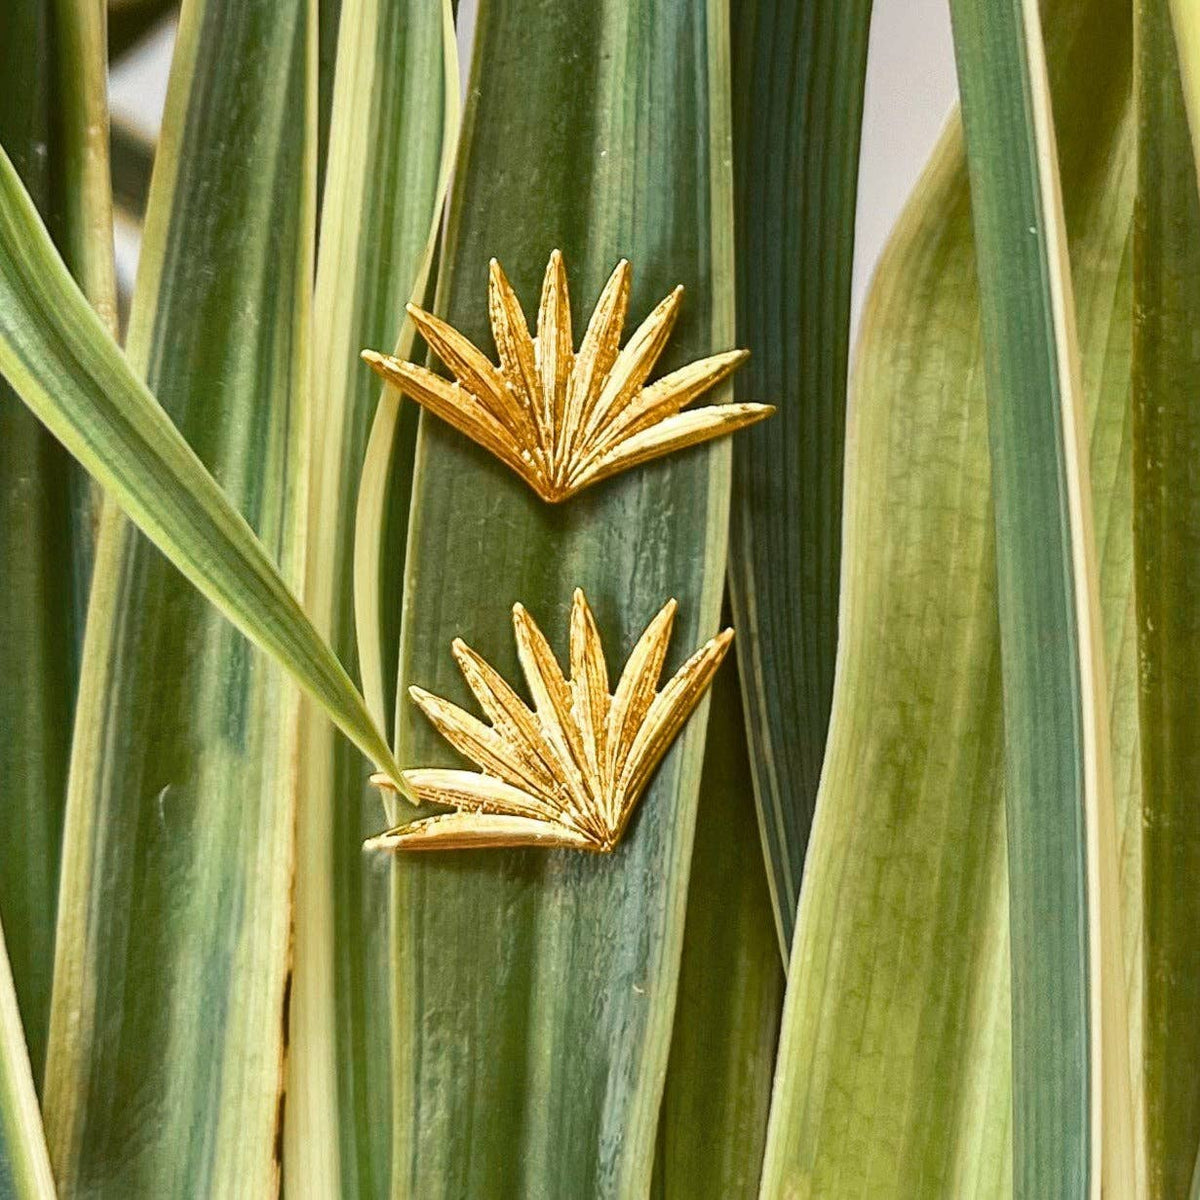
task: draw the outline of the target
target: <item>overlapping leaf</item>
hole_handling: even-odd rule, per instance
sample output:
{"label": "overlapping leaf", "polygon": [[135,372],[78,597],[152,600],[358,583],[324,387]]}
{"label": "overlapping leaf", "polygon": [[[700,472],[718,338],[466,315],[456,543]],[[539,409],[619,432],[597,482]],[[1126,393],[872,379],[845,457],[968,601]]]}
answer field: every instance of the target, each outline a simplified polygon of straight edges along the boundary
{"label": "overlapping leaf", "polygon": [[[902,218],[879,269],[865,315],[851,406],[840,657],[828,755],[801,900],[764,1173],[764,1195],[1007,1195],[1012,1190],[1008,932],[999,648],[976,272],[961,133],[949,131]],[[1129,22],[1122,3],[1065,3],[1048,7],[1049,58],[1064,175],[1074,183],[1064,196],[1078,306],[1101,567],[1105,637],[1113,679],[1110,719],[1123,841],[1121,892],[1136,901],[1140,842],[1128,472],[1129,230],[1132,152],[1128,111]],[[1126,970],[1136,978],[1137,947],[1128,944]]]}
{"label": "overlapping leaf", "polygon": [[[277,1188],[291,930],[299,691],[278,664],[258,652],[113,507],[105,516],[93,587],[72,759],[45,1103],[51,1157],[65,1193],[94,1196],[271,1195]],[[286,652],[346,703],[351,726],[376,736],[336,659],[303,618],[274,564],[295,587],[300,583],[307,506],[309,317],[315,213],[314,35],[307,0],[195,0],[182,14],[128,337],[130,356],[196,449],[195,456],[113,347],[85,327],[71,342],[55,329],[49,312],[36,330],[57,355],[36,357],[33,336],[22,343],[30,370],[56,391],[42,401],[74,442],[87,445],[121,495],[195,574],[274,649]],[[55,295],[55,264],[41,264],[51,300]],[[222,480],[227,500],[200,461]]]}

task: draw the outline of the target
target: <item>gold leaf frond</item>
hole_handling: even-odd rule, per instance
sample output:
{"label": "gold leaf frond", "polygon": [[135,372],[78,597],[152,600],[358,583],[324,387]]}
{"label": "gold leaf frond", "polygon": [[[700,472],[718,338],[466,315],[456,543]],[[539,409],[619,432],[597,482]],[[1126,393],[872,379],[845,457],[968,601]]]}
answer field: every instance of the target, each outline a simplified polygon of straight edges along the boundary
{"label": "gold leaf frond", "polygon": [[[663,688],[658,687],[677,606],[670,599],[640,636],[612,694],[597,625],[582,590],[575,590],[570,623],[569,678],[565,674],[539,628],[521,604],[514,606],[513,620],[519,658],[533,702],[532,710],[487,662],[458,638],[452,645],[453,655],[490,725],[453,704],[414,686],[410,696],[450,746],[479,766],[479,772],[433,767],[403,771],[403,786],[413,799],[458,810],[400,826],[366,842],[366,848],[415,850],[507,846],[542,846],[609,852],[617,844],[652,773],[710,683],[734,636],[728,628],[695,652]],[[378,787],[395,787],[384,775],[372,777]]]}
{"label": "gold leaf frond", "polygon": [[622,349],[620,339],[628,307],[631,271],[628,261],[619,262],[601,293],[577,352],[573,344],[567,276],[560,251],[554,250],[546,270],[534,338],[510,283],[495,258],[490,263],[489,312],[499,365],[447,323],[410,303],[408,312],[423,337],[455,377],[453,383],[419,365],[366,349],[361,356],[382,378],[500,458],[548,502],[558,503],[597,481],[670,452],[734,432],[775,412],[771,405],[739,403],[681,411],[736,370],[748,354],[740,349],[698,360],[650,384],[646,382],[670,335],[684,291],[678,286],[651,313]]}

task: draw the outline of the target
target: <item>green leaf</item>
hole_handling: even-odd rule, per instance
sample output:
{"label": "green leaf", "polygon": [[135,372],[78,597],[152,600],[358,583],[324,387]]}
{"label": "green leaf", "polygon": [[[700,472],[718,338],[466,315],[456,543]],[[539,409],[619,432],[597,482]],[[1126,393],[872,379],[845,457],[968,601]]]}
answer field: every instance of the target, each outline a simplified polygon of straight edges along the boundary
{"label": "green leaf", "polygon": [[[113,507],[106,513],[92,593],[71,769],[45,1102],[51,1158],[65,1193],[101,1197],[271,1195],[277,1188],[291,926],[299,692],[285,673],[244,640]],[[95,324],[74,325],[75,301],[13,194],[7,198],[4,273],[15,316],[6,329],[5,362],[66,439],[106,472],[105,480],[186,567],[254,632],[344,703],[352,729],[373,731],[335,658],[305,621],[272,562],[297,586],[302,576],[307,501],[309,321],[315,212],[315,42],[308,0],[202,0],[187,6],[180,26],[129,331],[129,359],[162,399],[165,414]],[[237,514],[200,462],[208,463],[262,539]],[[198,459],[170,423],[168,412],[197,449]]]}
{"label": "green leaf", "polygon": [[1200,866],[1198,690],[1194,666],[1200,649],[1200,629],[1194,617],[1200,589],[1200,489],[1195,476],[1196,440],[1200,435],[1200,350],[1194,334],[1200,322],[1200,208],[1179,69],[1165,0],[1140,0],[1137,9],[1138,222],[1135,227],[1134,439],[1135,535],[1139,613],[1137,638],[1143,674],[1141,690],[1146,972],[1145,1037],[1148,1161],[1151,1196],[1187,1196],[1200,1135],[1200,902],[1194,882]]}
{"label": "green leaf", "polygon": [[753,820],[748,751],[736,677],[728,668],[714,681],[690,880],[682,963],[666,1085],[661,1110],[654,1194],[662,1200],[735,1200],[757,1196],[764,1147],[784,981],[759,837]]}
{"label": "green leaf", "polygon": [[[849,408],[839,657],[829,744],[805,874],[791,966],[764,1173],[763,1195],[909,1197],[916,1195],[1004,1197],[1012,1191],[1008,926],[999,633],[976,267],[961,129],[954,123],[927,169],[880,264],[864,316]],[[1094,499],[1100,538],[1105,639],[1113,669],[1111,727],[1123,833],[1122,893],[1136,898],[1140,839],[1132,601],[1129,412],[1129,259],[1133,150],[1128,108],[1129,23],[1121,0],[1067,0],[1047,7],[1049,54],[1064,176],[1077,182],[1065,195],[1072,268],[1077,287]],[[1129,946],[1126,969],[1137,961],[1137,946]]]}
{"label": "green leaf", "polygon": [[[10,683],[0,696],[0,778],[4,783],[4,819],[17,834],[0,840],[0,913],[8,933],[10,959],[37,1080],[44,1064],[63,812],[72,710],[94,537],[90,482],[4,383],[0,382],[0,631],[0,674]],[[94,306],[113,317],[111,203],[108,197],[103,9],[91,2],[54,4],[49,0],[13,0],[0,8],[0,139]]]}
{"label": "green leaf", "polygon": [[387,743],[337,658],[313,628],[262,545],[128,363],[70,279],[6,155],[0,156],[0,371],[26,403],[182,573],[248,637],[283,665],[373,762],[390,774],[396,771]]}
{"label": "green leaf", "polygon": [[0,1196],[14,1200],[53,1200],[56,1194],[48,1157],[32,1072],[3,933],[0,928]]}
{"label": "green leaf", "polygon": [[[410,353],[412,338],[403,305],[424,293],[442,208],[458,115],[458,74],[453,24],[448,5],[428,0],[346,0],[333,101],[331,152],[323,207],[314,309],[315,485],[312,496],[305,598],[315,624],[348,664],[356,658],[352,557],[372,556],[379,573],[373,596],[397,597],[402,590],[404,538],[383,538],[378,526],[363,527],[356,544],[356,499],[366,459],[363,493],[385,499],[392,478],[406,501],[410,462],[392,461],[391,432],[396,428],[398,396],[380,397],[377,379],[358,358],[362,347],[392,348],[402,324],[401,352]],[[304,716],[296,898],[295,957],[285,1155],[285,1176],[303,1181],[305,1196],[351,1197],[384,1195],[391,1171],[391,992],[388,873],[363,859],[362,840],[380,827],[379,792],[365,785],[370,766],[311,705]],[[381,691],[384,672],[377,605],[357,621],[372,696]],[[394,682],[395,644],[388,655]],[[378,700],[380,723],[387,706]]]}
{"label": "green leaf", "polygon": [[[682,941],[688,872],[705,729],[699,710],[659,769],[623,842],[612,855],[502,850],[397,859],[395,867],[396,1063],[394,1193],[431,1199],[502,1193],[600,1197],[644,1194],[650,1183]],[[513,0],[483,4],[439,286],[438,313],[487,348],[488,258],[498,256],[530,312],[551,250],[561,248],[569,275],[577,330],[621,256],[634,265],[630,318],[638,321],[678,282],[688,289],[663,370],[733,345],[727,19],[721,3]],[[680,602],[667,672],[717,628],[723,584],[728,503],[729,444],[699,447],[616,477],[555,508],[545,505],[508,469],[438,420],[423,413],[416,457],[400,658],[400,679],[469,705],[449,647],[460,634],[513,682],[519,678],[509,610],[523,602],[562,655],[573,588],[582,586],[595,612],[612,671],[622,662],[648,621],[670,595]],[[400,700],[398,756],[407,766],[455,762],[410,702]]]}
{"label": "green leaf", "polygon": [[733,6],[733,117],[736,195],[738,344],[751,349],[751,358],[735,379],[736,399],[776,404],[776,417],[736,438],[730,552],[730,580],[757,801],[779,936],[787,960],[829,721],[837,627],[850,293],[860,128],[871,0],[825,0],[800,6],[791,0],[742,0]]}
{"label": "green leaf", "polygon": [[1074,307],[1039,12],[1032,0],[987,5],[975,0],[953,0],[951,8],[965,129],[980,288],[995,518],[1004,711],[1013,998],[1014,1183],[1018,1196],[1134,1195],[1134,1155],[1112,770],[1108,743],[1106,673]]}

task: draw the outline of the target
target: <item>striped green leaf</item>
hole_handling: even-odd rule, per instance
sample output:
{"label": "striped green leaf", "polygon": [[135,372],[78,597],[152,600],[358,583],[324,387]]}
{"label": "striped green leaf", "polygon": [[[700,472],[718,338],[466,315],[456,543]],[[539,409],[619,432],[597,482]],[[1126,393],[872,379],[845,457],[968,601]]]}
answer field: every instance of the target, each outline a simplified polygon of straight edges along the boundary
{"label": "striped green leaf", "polygon": [[[4,786],[3,821],[16,834],[0,839],[0,916],[7,930],[9,955],[36,1076],[40,1080],[45,1055],[61,835],[74,693],[94,538],[92,493],[88,479],[4,383],[0,382],[0,673],[10,684],[0,691],[0,778]],[[55,3],[50,0],[12,0],[0,7],[0,140],[93,306],[110,322],[114,316],[111,211],[107,174],[103,9],[99,2]]]}
{"label": "striped green leaf", "polygon": [[[279,666],[256,652],[113,507],[106,513],[94,579],[72,759],[45,1100],[50,1155],[64,1193],[97,1197],[271,1195],[278,1187],[293,875],[299,691]],[[283,582],[301,583],[307,504],[309,317],[315,213],[315,40],[308,0],[193,0],[182,13],[128,336],[130,362],[163,401],[162,411],[112,347],[88,327],[69,340],[45,318],[35,328],[63,360],[73,352],[77,370],[26,350],[27,376],[57,383],[54,417],[108,472],[105,479],[151,512],[150,528],[244,620],[343,697],[357,697],[326,645],[312,633]],[[63,290],[43,264],[47,307]],[[27,231],[21,244],[31,259],[38,246]],[[166,414],[195,445],[194,457]],[[226,500],[201,461],[221,480]]]}
{"label": "striped green leaf", "polygon": [[[827,759],[806,867],[789,980],[764,1174],[764,1196],[1008,1196],[1012,1190],[1008,923],[999,630],[976,267],[961,129],[949,129],[881,260],[864,317],[849,413],[841,643]],[[1129,257],[1133,150],[1128,108],[1129,23],[1122,0],[1063,0],[1048,7],[1049,53],[1064,175],[1079,182],[1064,198],[1076,288],[1101,568],[1105,641],[1113,664],[1110,720],[1123,833],[1122,892],[1137,897],[1140,841],[1129,492]]]}
{"label": "striped green leaf", "polygon": [[[358,357],[362,347],[392,348],[403,323],[402,354],[410,354],[412,335],[403,310],[407,300],[423,297],[441,212],[457,120],[459,86],[452,17],[444,0],[344,0],[314,306],[315,484],[312,497],[305,600],[315,624],[347,664],[356,659],[352,556],[370,557],[378,572],[372,594],[376,605],[357,622],[371,697],[381,694],[385,672],[394,688],[396,645],[385,655],[379,640],[379,597],[399,597],[403,583],[404,529],[385,531],[364,520],[356,547],[356,508],[365,460],[362,512],[386,503],[390,483],[407,503],[411,459],[392,455],[399,397],[379,395],[378,381]],[[388,872],[362,859],[362,841],[381,826],[379,792],[365,785],[371,766],[312,705],[304,714],[296,903],[296,929],[286,1141],[286,1177],[301,1180],[304,1196],[377,1196],[387,1192],[391,1162],[391,993]],[[386,703],[379,698],[377,719],[383,722]]]}
{"label": "striped green leaf", "polygon": [[957,63],[962,98],[980,293],[996,534],[997,583],[1003,681],[1013,1012],[1014,1183],[1018,1196],[1134,1195],[1134,1149],[1112,772],[1107,727],[1107,684],[1075,315],[1040,17],[1035,0],[951,0]]}
{"label": "striped green leaf", "polygon": [[759,836],[753,820],[748,751],[736,677],[728,669],[714,681],[689,888],[683,953],[667,1080],[661,1108],[654,1195],[662,1200],[747,1200],[758,1195],[784,982]]}
{"label": "striped green leaf", "polygon": [[13,1200],[54,1200],[56,1193],[48,1157],[31,1067],[2,929],[0,929],[0,1196]]}
{"label": "striped green leaf", "polygon": [[[401,858],[395,863],[396,1089],[393,1194],[435,1198],[503,1194],[605,1197],[644,1194],[650,1184],[683,935],[685,900],[705,728],[702,707],[661,766],[622,845],[611,855],[506,850]],[[436,310],[475,341],[489,346],[486,297],[489,256],[500,258],[527,310],[534,310],[547,257],[556,246],[565,254],[577,330],[619,258],[633,262],[631,317],[639,319],[678,282],[688,289],[663,369],[733,345],[727,29],[723,4],[683,5],[666,0],[573,0],[548,7],[537,0],[493,0],[482,5]],[[449,649],[460,634],[515,682],[519,678],[509,609],[523,601],[563,655],[572,590],[582,586],[594,608],[613,671],[668,596],[680,602],[667,671],[717,628],[724,574],[729,474],[728,444],[677,454],[599,485],[561,507],[546,506],[506,468],[448,427],[423,413],[416,455],[400,657],[400,680],[470,704]],[[408,766],[455,762],[411,704],[400,701],[398,757]]]}
{"label": "striped green leaf", "polygon": [[1196,441],[1200,434],[1200,350],[1194,333],[1200,324],[1200,201],[1184,103],[1194,82],[1178,68],[1166,0],[1140,0],[1137,9],[1138,220],[1135,230],[1134,440],[1135,536],[1139,612],[1138,643],[1143,670],[1141,691],[1146,963],[1145,1044],[1149,1194],[1153,1197],[1187,1196],[1200,1137],[1200,892],[1194,885],[1200,867],[1198,687],[1194,665],[1200,652],[1200,629],[1195,616],[1200,590],[1200,488],[1195,477]]}
{"label": "striped green leaf", "polygon": [[385,771],[396,770],[386,741],[337,658],[313,628],[259,540],[118,349],[67,273],[8,158],[0,153],[0,372],[25,402],[185,576],[246,635],[280,662],[368,757]]}
{"label": "striped green leaf", "polygon": [[738,344],[751,349],[751,358],[735,379],[736,399],[774,403],[779,410],[771,421],[736,438],[730,577],[756,798],[783,956],[790,944],[829,719],[837,628],[850,292],[859,140],[871,0],[826,0],[800,5],[791,0],[742,0],[733,6],[733,115],[736,203]]}

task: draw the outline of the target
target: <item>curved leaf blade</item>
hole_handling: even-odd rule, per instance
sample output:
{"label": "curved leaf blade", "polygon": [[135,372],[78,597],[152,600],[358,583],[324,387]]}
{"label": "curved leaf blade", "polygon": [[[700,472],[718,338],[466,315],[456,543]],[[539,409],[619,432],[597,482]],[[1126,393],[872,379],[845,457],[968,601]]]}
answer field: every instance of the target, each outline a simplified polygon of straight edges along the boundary
{"label": "curved leaf blade", "polygon": [[262,545],[127,362],[66,271],[7,156],[0,152],[0,370],[23,400],[186,577],[248,637],[281,663],[367,756],[389,773],[397,771],[386,743],[341,664],[311,625]]}

